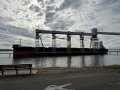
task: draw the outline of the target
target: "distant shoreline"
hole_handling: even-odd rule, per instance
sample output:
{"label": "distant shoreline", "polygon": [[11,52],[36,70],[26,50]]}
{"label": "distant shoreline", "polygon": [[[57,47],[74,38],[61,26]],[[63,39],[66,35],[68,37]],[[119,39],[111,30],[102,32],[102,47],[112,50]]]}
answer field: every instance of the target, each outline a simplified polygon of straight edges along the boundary
{"label": "distant shoreline", "polygon": [[13,49],[0,49],[0,51],[13,51]]}

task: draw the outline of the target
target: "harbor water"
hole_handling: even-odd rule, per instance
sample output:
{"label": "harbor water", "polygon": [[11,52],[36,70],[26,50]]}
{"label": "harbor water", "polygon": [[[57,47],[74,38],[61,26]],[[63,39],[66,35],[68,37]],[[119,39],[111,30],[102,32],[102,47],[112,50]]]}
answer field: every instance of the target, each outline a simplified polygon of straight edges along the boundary
{"label": "harbor water", "polygon": [[[34,58],[30,58],[14,59],[12,58],[12,54],[8,54],[11,53],[13,52],[9,51],[3,51],[1,52],[0,50],[0,53],[4,53],[4,54],[0,54],[0,65],[9,64],[27,64],[25,63],[29,64],[27,63],[33,64],[33,67],[41,68],[44,67],[83,67],[87,66],[88,67],[97,66],[101,66],[116,65],[120,65],[120,55],[113,54],[111,55],[88,55],[72,56],[56,57],[44,57]],[[5,54],[6,52],[7,54]]]}

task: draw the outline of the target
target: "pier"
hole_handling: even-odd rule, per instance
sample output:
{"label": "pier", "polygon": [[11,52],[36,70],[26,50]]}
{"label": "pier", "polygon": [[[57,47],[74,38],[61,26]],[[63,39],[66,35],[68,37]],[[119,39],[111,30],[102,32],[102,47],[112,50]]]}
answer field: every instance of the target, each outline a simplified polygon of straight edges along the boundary
{"label": "pier", "polygon": [[[99,31],[98,33],[96,28],[95,28],[91,30],[91,33],[79,32],[74,32],[66,31],[62,31],[48,30],[42,30],[36,29],[36,40],[35,38],[36,42],[35,40],[36,53],[38,51],[39,53],[38,48],[40,45],[40,41],[41,43],[41,45],[44,49],[44,45],[42,41],[42,35],[40,35],[41,33],[44,34],[51,34],[52,36],[52,44],[53,52],[55,52],[56,44],[56,39],[65,39],[63,38],[59,38],[57,35],[59,34],[66,35],[67,49],[68,52],[71,52],[71,37],[74,35],[79,36],[80,44],[80,48],[82,48],[83,52],[85,47],[84,38],[85,36],[89,36],[90,38],[90,42],[91,40],[90,44],[90,48],[93,49],[98,49],[102,47],[104,47],[101,40],[99,43],[99,40],[97,36],[97,35],[101,33]],[[102,35],[103,33],[101,31]]]}
{"label": "pier", "polygon": [[108,54],[111,55],[120,55],[120,50],[118,49],[111,49],[113,50],[108,50]]}
{"label": "pier", "polygon": [[[29,47],[21,46],[21,39],[20,41],[20,45],[16,44],[18,45],[13,45],[13,56],[14,58],[23,57],[30,57],[47,56],[59,56],[80,55],[101,55],[106,54],[108,53],[108,49],[105,48],[102,41],[99,40],[98,35],[115,35],[120,36],[120,33],[114,32],[98,32],[97,28],[93,28],[90,33],[86,32],[76,32],[64,31],[48,30],[44,30],[36,29],[35,43],[35,47]],[[45,34],[50,34],[52,36],[51,38],[52,42],[48,42],[53,44],[49,47],[45,47],[44,44],[42,35],[44,35]],[[72,42],[71,40],[72,36],[79,36],[80,47],[75,48],[71,47],[71,42]],[[62,39],[66,40],[67,45],[64,47],[57,47],[57,44],[56,43],[58,39],[64,40]],[[85,48],[85,39],[83,38],[88,37],[89,37],[90,43],[88,44],[89,46],[89,48]],[[64,35],[67,37],[62,38],[57,35]],[[119,54],[119,52],[116,53]]]}
{"label": "pier", "polygon": [[[95,49],[104,48],[103,43],[102,41],[99,41],[98,37],[99,33],[101,35],[115,35],[120,36],[120,33],[116,32],[99,32],[98,33],[97,28],[93,28],[91,31],[91,33],[81,32],[77,32],[63,31],[49,30],[44,30],[36,29],[36,37],[35,41],[36,39],[35,43],[36,51],[39,49],[37,49],[40,45],[40,41],[41,43],[41,45],[44,49],[44,45],[42,39],[42,35],[40,35],[41,33],[44,34],[51,34],[52,36],[52,44],[53,52],[55,52],[56,44],[56,39],[66,39],[64,38],[60,38],[56,35],[61,34],[66,35],[67,48],[68,52],[71,52],[71,39],[73,35],[79,36],[80,44],[80,48],[82,48],[83,52],[85,47],[84,38],[85,36],[89,36],[90,38],[90,49]],[[114,51],[110,51],[108,52],[112,52]],[[120,51],[116,52],[119,53],[119,52]]]}

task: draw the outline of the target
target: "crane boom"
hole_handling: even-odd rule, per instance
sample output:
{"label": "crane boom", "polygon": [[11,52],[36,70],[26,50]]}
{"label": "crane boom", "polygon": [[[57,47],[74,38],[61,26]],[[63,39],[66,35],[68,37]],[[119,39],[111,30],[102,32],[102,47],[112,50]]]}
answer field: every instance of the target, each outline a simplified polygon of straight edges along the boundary
{"label": "crane boom", "polygon": [[120,33],[116,32],[97,32],[97,34],[101,34],[108,35],[120,35]]}
{"label": "crane boom", "polygon": [[57,31],[53,30],[53,31],[46,30],[42,30],[36,29],[36,33],[40,33],[53,34],[64,34],[68,35],[66,34],[71,35],[82,35],[91,36],[93,34],[89,33],[79,32],[75,32],[63,31]]}

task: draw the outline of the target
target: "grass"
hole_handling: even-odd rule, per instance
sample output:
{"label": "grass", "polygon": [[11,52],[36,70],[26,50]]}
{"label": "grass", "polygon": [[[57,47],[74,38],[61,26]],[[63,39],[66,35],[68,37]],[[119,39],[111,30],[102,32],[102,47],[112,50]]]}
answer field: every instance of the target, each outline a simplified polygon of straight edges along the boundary
{"label": "grass", "polygon": [[98,67],[85,67],[81,68],[77,67],[68,67],[70,68],[64,67],[56,67],[44,68],[40,68],[39,67],[38,72],[43,73],[51,73],[49,72],[55,73],[59,73],[57,72],[64,73],[72,73],[85,72],[95,72],[99,70],[99,71],[104,69],[102,68],[104,67],[100,67],[96,66]]}
{"label": "grass", "polygon": [[102,66],[106,69],[109,69],[114,71],[120,73],[120,65],[111,65],[109,66]]}
{"label": "grass", "polygon": [[87,67],[81,67],[83,68],[77,67],[68,67],[70,68],[66,67],[53,67],[41,68],[37,68],[39,74],[40,73],[79,73],[84,72],[82,73],[88,72],[92,72],[90,73],[97,72],[119,72],[120,74],[120,65],[112,65],[108,66],[101,66]]}

